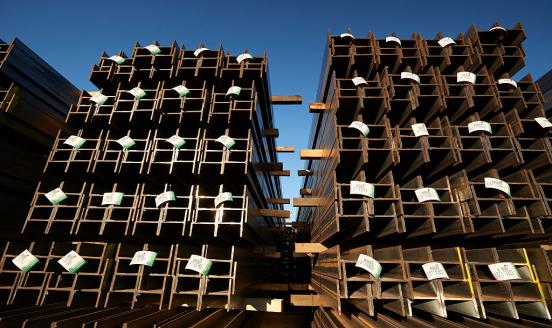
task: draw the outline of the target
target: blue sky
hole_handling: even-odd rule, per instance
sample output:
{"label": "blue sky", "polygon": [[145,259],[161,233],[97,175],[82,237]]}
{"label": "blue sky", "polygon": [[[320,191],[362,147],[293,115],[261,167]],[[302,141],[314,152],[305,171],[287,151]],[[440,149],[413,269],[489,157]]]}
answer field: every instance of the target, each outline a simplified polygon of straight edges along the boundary
{"label": "blue sky", "polygon": [[[482,30],[497,21],[510,28],[519,20],[525,26],[528,36],[524,44],[527,53],[526,66],[516,78],[531,72],[536,79],[552,68],[551,54],[552,0],[499,1],[287,1],[139,1],[69,1],[3,0],[0,6],[0,38],[6,41],[18,37],[79,88],[94,90],[88,79],[90,71],[103,51],[112,54],[121,50],[129,53],[135,41],[148,45],[153,39],[167,45],[172,39],[194,50],[202,40],[209,47],[216,47],[221,43],[235,55],[247,48],[254,55],[260,55],[266,50],[268,54],[272,94],[299,94],[303,96],[303,106],[275,106],[276,125],[280,130],[279,145],[294,145],[298,150],[307,147],[312,117],[307,110],[307,102],[314,101],[320,73],[322,56],[327,32],[340,33],[350,27],[355,35],[365,35],[372,30],[379,38],[395,32],[402,38],[408,38],[414,32],[419,32],[427,38],[434,38],[438,31],[451,36],[466,31],[473,22]],[[292,169],[292,177],[282,177],[285,197],[297,197],[302,179],[296,176],[296,170],[304,167],[297,150],[294,154],[280,154],[286,169]]]}

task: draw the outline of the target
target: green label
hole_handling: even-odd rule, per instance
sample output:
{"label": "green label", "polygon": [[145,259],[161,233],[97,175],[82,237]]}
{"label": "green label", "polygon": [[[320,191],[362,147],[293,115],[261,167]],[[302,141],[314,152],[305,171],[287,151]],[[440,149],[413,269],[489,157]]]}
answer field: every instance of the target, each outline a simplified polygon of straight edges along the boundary
{"label": "green label", "polygon": [[240,95],[242,88],[238,86],[233,86],[229,88],[226,94],[226,96],[233,95]]}
{"label": "green label", "polygon": [[128,136],[125,136],[115,141],[119,144],[126,150],[131,148],[132,147],[136,144],[134,140]]}
{"label": "green label", "polygon": [[120,192],[111,192],[107,193],[104,193],[102,197],[102,205],[117,205],[117,206],[121,205],[124,195],[124,193]]}
{"label": "green label", "polygon": [[18,268],[24,272],[27,272],[31,270],[31,268],[39,262],[38,258],[37,258],[27,250],[24,250],[23,252],[13,259],[12,258],[12,263],[18,267]]}
{"label": "green label", "polygon": [[100,93],[98,93],[96,94],[90,98],[90,100],[98,105],[103,105],[108,99],[108,97]]}
{"label": "green label", "polygon": [[67,195],[59,188],[57,188],[43,195],[54,205],[57,205],[64,200],[67,199]]}
{"label": "green label", "polygon": [[146,92],[140,88],[138,87],[136,87],[128,91],[129,93],[133,95],[135,100],[139,100],[143,98],[146,94]]}
{"label": "green label", "polygon": [[134,255],[131,261],[130,265],[145,265],[151,267],[154,263],[158,253],[151,251],[139,251],[134,254]]}
{"label": "green label", "polygon": [[186,95],[190,93],[190,90],[184,86],[182,85],[180,85],[173,88],[171,89],[177,92],[181,97],[185,97]]}
{"label": "green label", "polygon": [[233,201],[233,196],[231,192],[224,192],[220,194],[215,198],[215,207],[217,207],[222,203],[228,201]]}
{"label": "green label", "polygon": [[215,140],[223,145],[229,150],[235,145],[235,140],[228,136],[225,135],[221,136]]}
{"label": "green label", "polygon": [[156,45],[152,45],[154,44],[145,47],[152,55],[156,55],[160,53],[161,53],[161,49]]}
{"label": "green label", "polygon": [[118,64],[123,64],[125,62],[125,58],[122,57],[118,55],[115,55],[108,58]]}
{"label": "green label", "polygon": [[204,257],[196,255],[191,255],[191,256],[186,265],[185,269],[188,269],[199,273],[207,276],[208,275],[213,263],[212,261]]}
{"label": "green label", "polygon": [[71,273],[76,273],[86,262],[79,254],[74,251],[71,251],[58,261],[58,262],[64,269]]}
{"label": "green label", "polygon": [[167,142],[171,143],[176,149],[180,149],[182,146],[186,144],[186,141],[181,137],[177,135],[174,135],[167,139]]}
{"label": "green label", "polygon": [[67,145],[71,146],[76,149],[80,149],[84,144],[87,140],[78,136],[72,135],[64,141],[63,144],[67,144]]}

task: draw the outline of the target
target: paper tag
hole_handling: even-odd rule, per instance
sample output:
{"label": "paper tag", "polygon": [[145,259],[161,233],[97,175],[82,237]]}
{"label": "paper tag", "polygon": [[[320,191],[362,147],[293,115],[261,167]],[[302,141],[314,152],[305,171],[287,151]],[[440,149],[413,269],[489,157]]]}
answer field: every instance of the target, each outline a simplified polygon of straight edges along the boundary
{"label": "paper tag", "polygon": [[79,254],[72,250],[59,260],[58,261],[59,264],[67,271],[71,273],[74,273],[78,271],[86,262]]}
{"label": "paper tag", "polygon": [[158,254],[157,252],[149,251],[137,251],[134,255],[130,263],[130,265],[145,265],[150,267],[153,266],[155,260]]}
{"label": "paper tag", "polygon": [[386,42],[393,42],[397,43],[401,46],[402,46],[401,41],[398,37],[390,36],[386,37]]}
{"label": "paper tag", "polygon": [[199,273],[207,276],[213,263],[212,261],[208,259],[198,255],[191,255],[185,267],[185,269],[191,270]]}
{"label": "paper tag", "polygon": [[498,263],[492,264],[487,265],[495,279],[501,281],[508,280],[521,279],[521,276],[512,262],[502,262]]}
{"label": "paper tag", "polygon": [[161,50],[157,45],[153,45],[153,44],[145,47],[145,49],[146,49],[153,55],[159,54],[161,51]]}
{"label": "paper tag", "polygon": [[419,202],[432,201],[440,201],[440,198],[437,192],[434,188],[421,188],[416,190],[415,189],[415,194]]}
{"label": "paper tag", "polygon": [[28,272],[31,268],[39,262],[39,259],[37,258],[26,249],[16,257],[12,259],[12,263],[18,267],[18,268],[24,272]]}
{"label": "paper tag", "polygon": [[377,279],[379,279],[382,271],[382,267],[376,260],[369,256],[364,254],[360,254],[357,259],[355,266],[363,269],[367,271],[371,274]]}
{"label": "paper tag", "polygon": [[511,79],[499,79],[498,82],[499,85],[503,84],[507,84],[511,85],[515,88],[517,88],[517,82]]}
{"label": "paper tag", "polygon": [[134,146],[136,143],[132,138],[128,136],[125,136],[115,141],[117,143],[121,145],[125,150],[130,148]]}
{"label": "paper tag", "polygon": [[363,136],[367,137],[370,131],[368,126],[362,122],[358,121],[353,121],[349,126],[349,128],[354,128],[361,132]]}
{"label": "paper tag", "polygon": [[424,123],[419,123],[411,125],[411,127],[415,136],[417,137],[424,136],[428,136],[429,134],[427,128]]}
{"label": "paper tag", "polygon": [[102,205],[121,205],[124,195],[124,193],[120,192],[111,192],[107,193],[104,193],[102,197]]}
{"label": "paper tag", "polygon": [[57,188],[43,195],[54,205],[57,205],[64,200],[67,199],[67,195],[59,188]]}
{"label": "paper tag", "polygon": [[229,150],[235,145],[235,140],[228,136],[224,135],[219,137],[214,141],[221,143],[223,145]]}
{"label": "paper tag", "polygon": [[372,198],[374,198],[375,194],[375,187],[373,184],[360,181],[356,181],[352,180],[351,182],[350,180],[350,192],[348,192],[352,195],[361,195],[366,196]]}
{"label": "paper tag", "polygon": [[203,52],[208,50],[210,49],[206,48],[202,47],[203,48],[199,48],[194,51],[194,56],[197,57]]}
{"label": "paper tag", "polygon": [[431,262],[422,265],[422,268],[428,280],[441,279],[449,279],[449,277],[444,267],[441,263],[437,262]]}
{"label": "paper tag", "polygon": [[216,197],[214,201],[215,205],[215,207],[217,207],[222,203],[228,201],[233,201],[233,196],[231,192],[223,192]]}
{"label": "paper tag", "polygon": [[108,97],[100,93],[97,93],[97,94],[90,98],[90,100],[98,105],[103,105],[108,99]]}
{"label": "paper tag", "polygon": [[78,136],[72,135],[66,139],[63,143],[64,144],[71,146],[76,149],[80,149],[82,146],[87,140]]}
{"label": "paper tag", "polygon": [[474,73],[468,72],[458,72],[457,75],[457,82],[467,82],[473,84],[475,84],[476,80],[476,76]]}
{"label": "paper tag", "polygon": [[506,182],[499,179],[486,177],[485,179],[484,177],[485,188],[487,188],[499,190],[503,192],[509,196],[511,196],[511,191],[510,186]]}
{"label": "paper tag", "polygon": [[123,64],[125,62],[125,58],[122,57],[118,55],[115,55],[108,58],[109,59],[113,61],[118,64]]}
{"label": "paper tag", "polygon": [[499,30],[504,32],[508,32],[507,31],[504,27],[500,26],[497,26],[490,28],[489,31],[495,31]]}
{"label": "paper tag", "polygon": [[244,53],[236,57],[237,62],[240,63],[245,60],[249,60],[254,58],[253,57],[251,54],[247,53]]}
{"label": "paper tag", "polygon": [[176,199],[175,193],[172,191],[166,191],[156,196],[155,201],[156,207],[158,207],[162,204],[169,201],[175,201]]}
{"label": "paper tag", "polygon": [[401,79],[409,79],[414,81],[420,84],[420,80],[419,76],[413,73],[409,72],[401,72]]}
{"label": "paper tag", "polygon": [[173,88],[171,89],[175,91],[181,96],[182,97],[183,97],[190,93],[190,90],[184,86],[182,85],[180,85]]}
{"label": "paper tag", "polygon": [[492,129],[490,124],[484,121],[475,121],[468,124],[468,131],[470,134],[476,131],[484,131],[490,133],[488,134],[492,134]]}
{"label": "paper tag", "polygon": [[367,84],[366,80],[362,77],[356,77],[352,79],[352,83],[353,82],[355,86],[363,85],[367,85]]}
{"label": "paper tag", "polygon": [[543,117],[538,117],[534,119],[540,126],[544,128],[548,128],[552,127],[552,124],[547,118]]}
{"label": "paper tag", "polygon": [[172,136],[166,140],[167,142],[171,143],[174,147],[176,149],[180,149],[186,142],[183,138],[177,135],[174,135]]}
{"label": "paper tag", "polygon": [[444,48],[449,45],[453,44],[457,44],[456,43],[452,38],[448,37],[441,38],[438,42],[439,45]]}
{"label": "paper tag", "polygon": [[352,34],[348,33],[344,33],[340,34],[341,39],[342,38],[346,38],[347,37],[355,39],[354,38],[354,36]]}
{"label": "paper tag", "polygon": [[238,86],[231,86],[226,93],[226,96],[231,95],[240,95],[242,88]]}
{"label": "paper tag", "polygon": [[138,87],[136,87],[132,89],[128,91],[128,92],[134,96],[135,100],[139,100],[145,96],[146,94],[146,92],[140,88]]}

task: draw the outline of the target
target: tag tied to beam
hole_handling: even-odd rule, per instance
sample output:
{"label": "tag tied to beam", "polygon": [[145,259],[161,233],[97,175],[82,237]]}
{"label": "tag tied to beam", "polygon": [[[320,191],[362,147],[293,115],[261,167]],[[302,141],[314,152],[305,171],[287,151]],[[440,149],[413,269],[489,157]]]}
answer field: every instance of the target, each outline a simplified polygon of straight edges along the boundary
{"label": "tag tied to beam", "polygon": [[56,188],[45,194],[43,195],[49,200],[52,205],[57,205],[67,198],[67,196],[60,188]]}
{"label": "tag tied to beam", "polygon": [[247,53],[244,53],[236,57],[237,62],[240,63],[245,60],[249,60],[254,58],[253,57],[251,54]]}
{"label": "tag tied to beam", "polygon": [[233,86],[229,88],[226,93],[226,96],[232,95],[237,96],[239,96],[242,90],[242,88],[238,86]]}
{"label": "tag tied to beam", "polygon": [[499,79],[498,82],[499,85],[506,84],[513,86],[515,88],[517,88],[517,82],[511,79]]}
{"label": "tag tied to beam", "polygon": [[499,179],[486,177],[484,180],[485,188],[494,189],[501,191],[509,196],[511,196],[511,189],[508,183],[504,181]]}
{"label": "tag tied to beam", "polygon": [[488,267],[492,274],[495,279],[501,281],[510,280],[523,279],[512,262],[500,262],[493,264],[489,264]]}
{"label": "tag tied to beam", "polygon": [[64,144],[68,145],[78,150],[81,146],[82,147],[87,140],[78,136],[72,135],[66,139],[63,143]]}
{"label": "tag tied to beam", "polygon": [[376,197],[375,196],[375,187],[373,184],[360,181],[356,181],[352,180],[354,181],[350,181],[350,194],[353,195],[360,195],[372,198]]}
{"label": "tag tied to beam", "polygon": [[184,145],[186,144],[186,143],[185,139],[175,134],[166,140],[167,142],[171,143],[174,147],[174,148],[178,150],[179,149]]}
{"label": "tag tied to beam", "polygon": [[355,266],[361,268],[365,270],[371,274],[378,280],[379,280],[382,270],[382,265],[378,262],[373,258],[369,256],[364,254],[360,254],[357,259]]}
{"label": "tag tied to beam", "polygon": [[492,134],[492,130],[491,126],[488,122],[482,121],[475,121],[468,124],[468,131],[470,134],[474,132],[479,131],[487,132],[490,134]]}
{"label": "tag tied to beam", "polygon": [[71,273],[76,273],[86,262],[78,253],[73,250],[72,250],[59,260],[58,261],[59,264],[67,271]]}
{"label": "tag tied to beam", "polygon": [[108,97],[100,93],[98,93],[96,94],[90,98],[90,102],[91,101],[101,106],[101,105],[105,104],[105,103],[108,99]]}
{"label": "tag tied to beam", "polygon": [[542,128],[551,128],[552,126],[552,124],[547,118],[543,117],[538,117],[534,119]]}
{"label": "tag tied to beam", "polygon": [[387,43],[392,42],[396,43],[400,46],[402,46],[401,40],[397,37],[392,36],[388,36],[388,38],[387,36],[385,40],[386,42]]}
{"label": "tag tied to beam", "polygon": [[149,267],[153,266],[155,260],[158,254],[157,252],[149,251],[136,251],[130,263],[130,265],[144,265]]}
{"label": "tag tied to beam", "polygon": [[354,36],[350,33],[344,33],[340,34],[340,37],[343,38],[353,38],[354,40]]}
{"label": "tag tied to beam", "polygon": [[456,43],[452,38],[448,37],[444,37],[438,41],[438,44],[443,48],[444,48],[449,45],[456,44]]}
{"label": "tag tied to beam", "polygon": [[190,90],[186,87],[182,85],[178,85],[178,86],[172,88],[172,90],[176,91],[179,95],[180,97],[184,97],[190,93]]}
{"label": "tag tied to beam", "polygon": [[102,205],[117,205],[117,206],[121,205],[124,195],[124,193],[120,192],[111,192],[107,193],[102,194]]}
{"label": "tag tied to beam", "polygon": [[224,202],[231,201],[229,202],[233,201],[233,196],[231,192],[223,192],[217,196],[214,201],[215,205],[215,207],[217,207]]}
{"label": "tag tied to beam", "polygon": [[423,263],[422,268],[428,280],[441,279],[449,279],[449,277],[442,263],[436,262],[430,262],[425,264],[424,265]]}
{"label": "tag tied to beam", "polygon": [[417,137],[424,136],[428,136],[429,134],[427,128],[424,123],[419,123],[411,125],[411,127],[415,136]]}
{"label": "tag tied to beam", "polygon": [[366,86],[367,84],[366,80],[362,77],[356,77],[352,79],[352,83],[353,82],[355,86]]}
{"label": "tag tied to beam", "polygon": [[176,199],[175,193],[172,191],[166,191],[160,194],[155,197],[155,201],[156,207],[158,207],[163,204],[169,201],[175,201]]}
{"label": "tag tied to beam", "polygon": [[145,47],[152,55],[156,55],[160,53],[161,53],[161,49],[156,45],[152,44]]}
{"label": "tag tied to beam", "polygon": [[476,80],[476,76],[474,73],[468,72],[458,72],[457,75],[457,82],[467,82],[473,84],[475,84]]}
{"label": "tag tied to beam", "polygon": [[135,100],[139,100],[143,98],[146,94],[146,92],[142,89],[138,87],[136,87],[132,89],[127,92],[133,95]]}
{"label": "tag tied to beam", "polygon": [[125,136],[119,139],[115,142],[122,146],[124,150],[130,149],[132,147],[137,143],[129,136]]}
{"label": "tag tied to beam", "polygon": [[185,269],[191,270],[197,272],[206,276],[208,275],[210,270],[213,263],[212,261],[204,257],[197,255],[191,255],[185,267]]}
{"label": "tag tied to beam", "polygon": [[349,126],[349,128],[353,128],[356,129],[361,132],[361,134],[365,137],[367,137],[370,131],[369,127],[364,123],[359,121],[353,121]]}
{"label": "tag tied to beam", "polygon": [[118,55],[114,55],[108,58],[108,59],[118,64],[119,64],[119,65],[124,63],[126,59],[121,56]]}
{"label": "tag tied to beam", "polygon": [[200,48],[199,48],[194,51],[194,55],[195,57],[199,57],[202,52],[210,50],[208,48],[202,47]]}
{"label": "tag tied to beam", "polygon": [[20,269],[21,271],[26,272],[30,271],[32,267],[38,263],[39,262],[38,258],[37,258],[26,249],[25,250],[12,260],[12,263]]}
{"label": "tag tied to beam", "polygon": [[417,75],[413,73],[409,72],[401,72],[400,78],[403,79],[408,79],[414,81],[419,84],[420,84],[420,77]]}
{"label": "tag tied to beam", "polygon": [[432,201],[440,201],[440,198],[437,192],[434,188],[421,188],[416,190],[415,189],[415,194],[419,202]]}
{"label": "tag tied to beam", "polygon": [[231,150],[232,148],[235,144],[235,140],[232,138],[226,135],[223,135],[219,137],[214,141],[221,143],[226,149]]}

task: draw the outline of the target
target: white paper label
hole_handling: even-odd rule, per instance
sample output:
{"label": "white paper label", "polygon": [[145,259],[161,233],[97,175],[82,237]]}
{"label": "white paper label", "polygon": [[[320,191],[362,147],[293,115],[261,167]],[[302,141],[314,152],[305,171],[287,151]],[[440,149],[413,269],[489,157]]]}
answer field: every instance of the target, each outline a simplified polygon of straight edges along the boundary
{"label": "white paper label", "polygon": [[149,266],[149,267],[153,266],[155,260],[157,256],[157,252],[149,251],[137,251],[134,255],[130,263],[130,265],[142,265]]}
{"label": "white paper label", "polygon": [[473,84],[475,84],[476,80],[476,76],[474,73],[468,72],[458,72],[457,75],[457,82],[467,82]]}
{"label": "white paper label", "polygon": [[468,131],[470,134],[477,131],[484,131],[490,133],[488,134],[492,134],[492,129],[490,124],[484,121],[476,121],[468,124]]}
{"label": "white paper label", "polygon": [[413,73],[409,72],[401,72],[401,79],[409,79],[414,81],[420,84],[420,80],[419,76]]}
{"label": "white paper label", "polygon": [[26,249],[16,257],[12,259],[12,263],[17,266],[20,270],[24,272],[28,272],[31,268],[39,262],[38,258],[37,258]]}
{"label": "white paper label", "polygon": [[109,59],[113,61],[118,64],[123,64],[125,62],[125,58],[122,57],[118,55],[115,55],[108,58]]}
{"label": "white paper label", "polygon": [[425,264],[424,265],[423,263],[422,268],[428,280],[441,279],[449,279],[449,277],[444,267],[441,263],[437,262],[430,262]]}
{"label": "white paper label", "polygon": [[501,281],[508,280],[521,279],[521,276],[512,262],[502,262],[498,263],[492,264],[487,265],[495,279]]}
{"label": "white paper label", "polygon": [[499,179],[486,177],[484,180],[485,188],[487,188],[499,190],[503,192],[509,196],[511,196],[511,191],[510,186],[506,182]]}
{"label": "white paper label", "polygon": [[491,28],[490,27],[489,31],[498,31],[496,30],[507,32],[507,31],[504,27],[500,26],[496,26]]}
{"label": "white paper label", "polygon": [[206,48],[202,47],[203,48],[199,48],[194,51],[194,56],[197,57],[203,52],[208,50],[210,49]]}
{"label": "white paper label", "polygon": [[355,86],[363,85],[367,85],[367,84],[366,80],[362,77],[356,77],[352,79],[352,83],[353,82]]}
{"label": "white paper label", "polygon": [[161,49],[156,45],[152,45],[154,44],[144,47],[153,55],[159,54],[161,51]]}
{"label": "white paper label", "polygon": [[238,86],[231,86],[226,93],[226,96],[231,95],[240,95],[242,88]]}
{"label": "white paper label", "polygon": [[360,181],[356,181],[352,180],[354,181],[350,181],[350,194],[353,195],[361,195],[366,196],[372,198],[374,198],[375,194],[375,187],[373,184]]}
{"label": "white paper label", "polygon": [[82,146],[87,140],[78,136],[72,135],[70,137],[66,139],[63,143],[64,144],[71,146],[76,149],[80,149]]}
{"label": "white paper label", "polygon": [[513,81],[515,80],[509,79],[499,79],[498,82],[499,85],[504,84],[508,84],[514,87],[515,88],[517,88],[517,82]]}
{"label": "white paper label", "polygon": [[237,62],[240,63],[245,60],[249,60],[254,58],[253,57],[251,54],[247,53],[244,53],[236,57]]}
{"label": "white paper label", "polygon": [[539,117],[535,118],[535,120],[540,126],[544,128],[548,128],[552,127],[552,124],[547,118],[543,117]]}
{"label": "white paper label", "polygon": [[344,33],[340,34],[341,39],[342,38],[346,38],[347,37],[355,39],[354,38],[354,36],[352,34],[348,33]]}
{"label": "white paper label", "polygon": [[162,204],[169,201],[175,201],[176,199],[175,193],[172,191],[166,191],[156,196],[155,201],[156,207],[158,207]]}
{"label": "white paper label", "polygon": [[222,203],[228,201],[233,201],[233,196],[231,192],[223,192],[216,197],[214,201],[215,205],[215,207],[217,207]]}
{"label": "white paper label", "polygon": [[214,141],[221,143],[223,145],[229,150],[235,145],[235,140],[228,136],[224,135],[219,137]]}
{"label": "white paper label", "polygon": [[411,127],[415,136],[417,137],[424,136],[428,136],[429,134],[427,128],[424,123],[419,123],[411,125]]}
{"label": "white paper label", "polygon": [[432,201],[440,201],[440,198],[437,192],[434,188],[421,188],[416,190],[415,189],[415,194],[419,202]]}
{"label": "white paper label", "polygon": [[190,90],[184,86],[182,85],[180,85],[173,88],[171,89],[175,91],[181,96],[182,97],[183,97],[190,93]]}
{"label": "white paper label", "polygon": [[167,139],[167,142],[171,143],[174,147],[176,149],[180,149],[186,142],[183,138],[177,135],[174,135]]}
{"label": "white paper label", "polygon": [[208,259],[198,255],[191,255],[185,267],[185,269],[191,270],[199,273],[207,276],[213,263],[212,261]]}
{"label": "white paper label", "polygon": [[107,193],[104,193],[102,197],[102,205],[121,205],[124,195],[124,193],[120,192],[111,192]]}
{"label": "white paper label", "polygon": [[79,254],[72,250],[58,261],[59,264],[67,271],[71,273],[74,273],[78,271],[86,262]]}
{"label": "white paper label", "polygon": [[128,136],[125,136],[115,141],[117,143],[121,145],[125,150],[130,148],[134,146],[136,143],[132,138]]}
{"label": "white paper label", "polygon": [[43,195],[54,205],[57,205],[64,200],[67,199],[67,195],[59,188],[57,188]]}
{"label": "white paper label", "polygon": [[353,128],[356,129],[361,132],[363,136],[367,137],[370,131],[368,126],[362,122],[358,121],[353,121],[349,126],[349,128]]}
{"label": "white paper label", "polygon": [[367,271],[371,274],[377,279],[379,279],[382,271],[382,267],[376,260],[369,256],[361,253],[357,259],[355,266],[363,269]]}
{"label": "white paper label", "polygon": [[385,39],[387,43],[392,42],[394,42],[402,46],[401,41],[398,37],[391,36],[387,36],[389,37],[385,37],[387,38]]}
{"label": "white paper label", "polygon": [[452,44],[456,44],[456,43],[452,38],[448,37],[441,38],[438,42],[439,45],[444,48],[445,47]]}
{"label": "white paper label", "polygon": [[108,99],[108,97],[100,93],[98,93],[96,94],[90,98],[90,100],[98,105],[103,105]]}
{"label": "white paper label", "polygon": [[140,88],[138,87],[136,87],[132,89],[128,91],[128,92],[134,96],[135,100],[139,100],[145,96],[146,94],[146,92]]}

